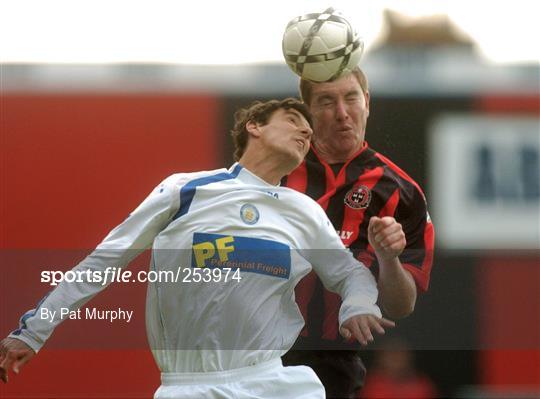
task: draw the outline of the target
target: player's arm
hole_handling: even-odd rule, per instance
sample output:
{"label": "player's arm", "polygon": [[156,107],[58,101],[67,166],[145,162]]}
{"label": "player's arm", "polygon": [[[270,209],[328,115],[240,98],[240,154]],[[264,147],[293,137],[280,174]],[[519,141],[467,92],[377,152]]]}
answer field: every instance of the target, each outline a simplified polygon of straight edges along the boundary
{"label": "player's arm", "polygon": [[[175,210],[173,198],[177,197],[173,186],[165,181],[163,185],[156,188],[126,220],[110,232],[92,253],[72,270],[79,270],[104,271],[108,268],[121,268],[150,245],[153,239],[163,228],[173,215]],[[2,363],[0,372],[3,380],[7,383],[7,373],[10,369],[17,370],[31,357],[26,347],[30,348],[33,353],[37,353],[52,333],[55,327],[63,321],[59,316],[51,320],[40,318],[40,308],[48,309],[50,314],[61,315],[60,308],[77,309],[81,307],[96,294],[108,286],[109,282],[95,281],[89,279],[79,282],[62,282],[44,298],[39,303],[35,308],[24,314],[21,318],[19,328],[12,332],[2,343],[1,349]]]}
{"label": "player's arm", "polygon": [[[400,318],[409,315],[414,309],[418,292],[427,291],[433,260],[434,238],[434,229],[429,216],[425,197],[420,188],[416,186],[411,190],[403,191],[394,216],[398,223],[390,219],[373,218],[368,228],[368,239],[375,252],[379,268],[378,288],[380,293],[379,302],[387,315],[393,318]],[[405,237],[405,248],[401,249]]]}
{"label": "player's arm", "polygon": [[415,306],[417,295],[416,285],[411,273],[404,268],[399,258],[406,245],[406,238],[402,226],[393,217],[387,216],[382,218],[376,217],[372,217],[369,222],[368,231],[368,240],[375,252],[379,266],[378,286],[379,292],[379,301],[386,314],[393,319],[404,318],[413,312]]}
{"label": "player's arm", "polygon": [[376,304],[378,293],[376,281],[368,269],[354,258],[351,252],[345,248],[337,235],[330,222],[322,210],[320,217],[323,221],[316,235],[316,239],[312,247],[318,249],[307,251],[310,257],[309,261],[327,289],[340,295],[342,299],[339,317],[341,334],[346,338],[356,338],[361,344],[366,345],[373,340],[373,333],[384,334],[386,328],[395,326],[392,321],[382,318],[380,310]]}

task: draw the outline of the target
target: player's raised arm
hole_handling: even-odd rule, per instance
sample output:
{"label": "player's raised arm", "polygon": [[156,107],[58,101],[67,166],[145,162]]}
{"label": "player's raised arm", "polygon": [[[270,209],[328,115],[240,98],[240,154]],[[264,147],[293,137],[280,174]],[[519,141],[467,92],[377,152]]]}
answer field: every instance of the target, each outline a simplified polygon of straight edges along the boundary
{"label": "player's raised arm", "polygon": [[357,339],[361,344],[366,345],[373,340],[373,333],[384,334],[384,329],[396,325],[392,321],[382,318],[381,312],[376,303],[378,295],[377,284],[371,272],[361,263],[355,259],[350,251],[344,247],[325,214],[320,210],[320,230],[313,245],[315,249],[307,251],[311,263],[315,271],[328,290],[338,293],[343,300],[339,316],[340,332],[346,339],[353,338]]}
{"label": "player's raised arm", "polygon": [[[52,291],[45,296],[34,309],[27,312],[21,317],[19,327],[8,335],[0,344],[0,377],[4,382],[8,382],[8,374],[10,370],[18,373],[19,369],[36,353],[40,350],[52,333],[55,327],[62,322],[60,308],[67,308],[75,310],[81,307],[96,294],[108,286],[111,281],[95,281],[91,279],[83,279],[76,282],[62,282]],[[178,190],[166,179],[162,184],[155,189],[129,216],[126,220],[110,232],[94,251],[73,269],[73,271],[104,271],[108,268],[123,268],[136,256],[149,246],[154,238],[163,228],[172,217],[177,207]],[[48,314],[59,315],[51,319],[42,319],[39,312],[42,308],[49,309]]]}
{"label": "player's raised arm", "polygon": [[379,271],[378,286],[380,293],[380,302],[386,314],[394,318],[402,318],[412,313],[416,302],[417,292],[415,283],[411,273],[404,268],[399,258],[406,246],[406,237],[401,224],[396,221],[394,217],[386,216],[381,218],[377,217],[373,217],[369,220],[368,233],[368,241],[374,250],[379,266]]}

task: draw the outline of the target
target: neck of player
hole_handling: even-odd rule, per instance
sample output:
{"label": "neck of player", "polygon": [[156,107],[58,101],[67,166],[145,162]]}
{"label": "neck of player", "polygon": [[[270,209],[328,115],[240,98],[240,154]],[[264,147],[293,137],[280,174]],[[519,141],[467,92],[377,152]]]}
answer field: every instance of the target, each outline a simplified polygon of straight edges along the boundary
{"label": "neck of player", "polygon": [[318,141],[314,140],[313,145],[317,153],[323,160],[329,164],[345,163],[349,160],[360,150],[362,146],[362,142],[357,146],[353,147],[349,149],[340,150],[335,148],[335,146],[329,145],[323,141]]}
{"label": "neck of player", "polygon": [[282,178],[292,172],[298,165],[289,158],[285,157],[278,157],[274,155],[269,157],[261,156],[261,154],[254,154],[250,152],[246,152],[238,162],[245,168],[258,177],[271,185],[276,185],[280,184]]}

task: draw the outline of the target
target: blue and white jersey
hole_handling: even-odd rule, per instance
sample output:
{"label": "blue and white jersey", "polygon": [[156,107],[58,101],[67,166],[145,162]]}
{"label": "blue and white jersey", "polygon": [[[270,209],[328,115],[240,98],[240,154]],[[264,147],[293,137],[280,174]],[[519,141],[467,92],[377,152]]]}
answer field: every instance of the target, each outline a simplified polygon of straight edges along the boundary
{"label": "blue and white jersey", "polygon": [[[173,175],[165,179],[124,222],[111,231],[95,251],[73,270],[104,270],[108,267],[124,267],[139,253],[152,246],[151,270],[176,272],[187,269],[199,271],[221,269],[222,274],[214,273],[210,279],[181,278],[176,281],[159,281],[148,284],[146,311],[147,335],[156,361],[162,372],[196,372],[228,370],[252,365],[278,357],[290,349],[305,324],[294,298],[294,286],[313,268],[327,288],[341,295],[340,324],[353,315],[366,314],[382,315],[376,305],[377,293],[376,283],[371,273],[344,247],[323,210],[309,197],[287,188],[269,184],[236,163],[231,169]],[[77,309],[105,287],[101,284],[86,281],[82,283],[62,283],[38,305],[53,311],[65,307]],[[43,321],[35,309],[21,318],[21,327],[9,336],[23,340],[38,352],[61,319]],[[226,280],[225,271],[232,269]]]}

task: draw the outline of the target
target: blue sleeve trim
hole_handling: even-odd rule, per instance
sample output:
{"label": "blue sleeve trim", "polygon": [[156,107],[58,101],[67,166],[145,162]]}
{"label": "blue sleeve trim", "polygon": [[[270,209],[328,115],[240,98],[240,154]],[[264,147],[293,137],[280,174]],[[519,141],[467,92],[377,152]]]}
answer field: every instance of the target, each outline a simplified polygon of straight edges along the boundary
{"label": "blue sleeve trim", "polygon": [[175,220],[186,214],[189,210],[191,204],[195,195],[197,187],[217,182],[236,178],[242,169],[242,165],[237,164],[231,173],[222,173],[193,180],[187,183],[180,191],[180,206],[178,211],[172,219]]}
{"label": "blue sleeve trim", "polygon": [[32,310],[25,313],[21,318],[19,324],[20,322],[19,328],[13,331],[11,334],[16,336],[20,335],[23,330],[27,329],[27,326],[26,321],[30,318],[34,316],[40,308],[43,303],[48,296],[49,296],[50,292],[49,292],[39,301],[35,309]]}

